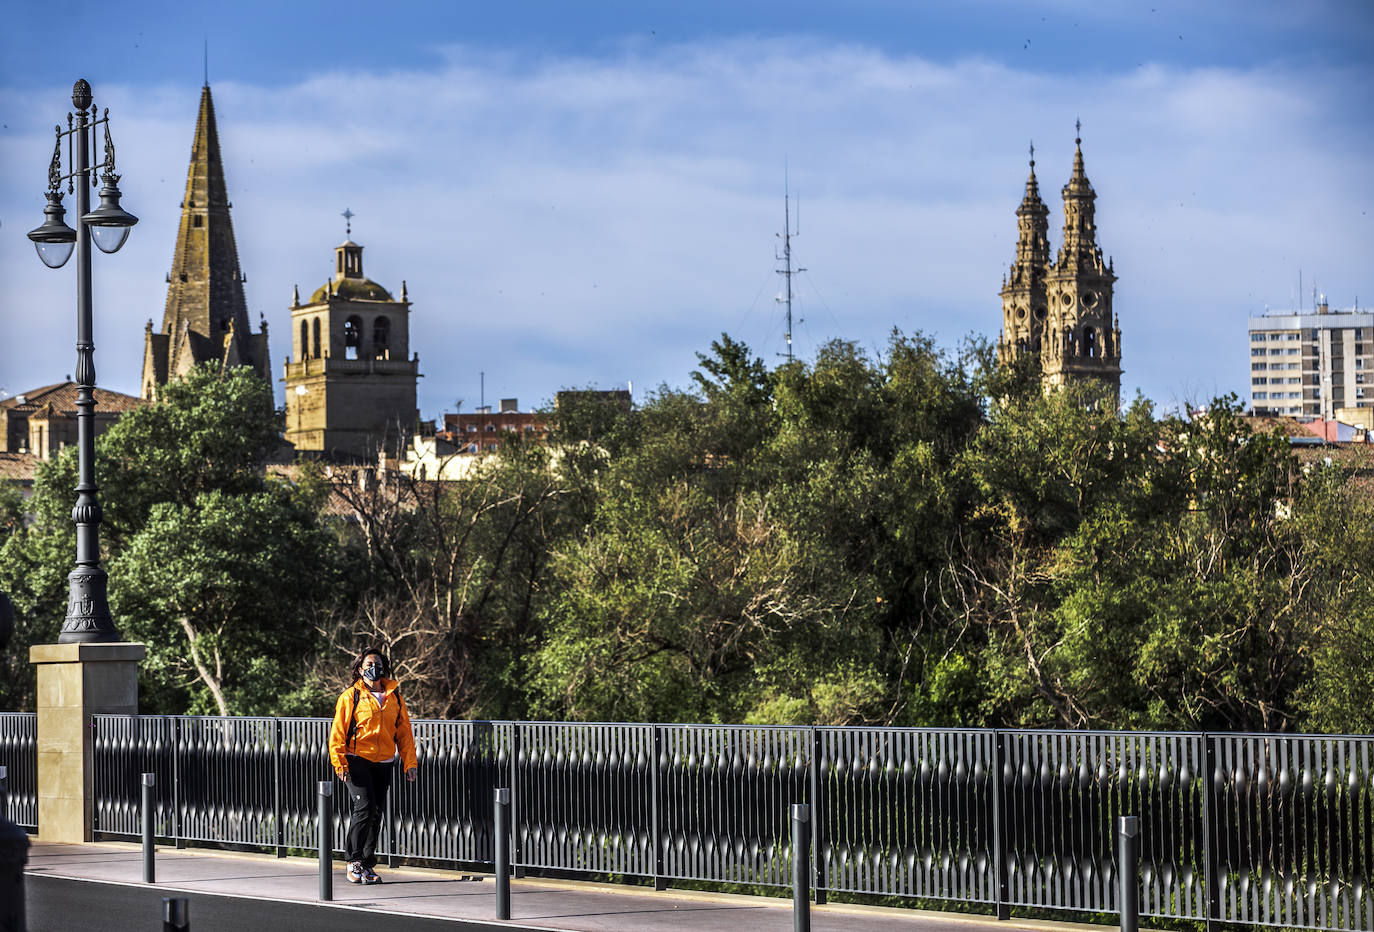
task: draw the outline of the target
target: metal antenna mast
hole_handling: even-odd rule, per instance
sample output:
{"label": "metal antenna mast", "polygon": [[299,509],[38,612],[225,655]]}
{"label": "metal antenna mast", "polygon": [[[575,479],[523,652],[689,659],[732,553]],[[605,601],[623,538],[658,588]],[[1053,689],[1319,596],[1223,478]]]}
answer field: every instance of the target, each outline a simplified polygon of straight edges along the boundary
{"label": "metal antenna mast", "polygon": [[805,272],[805,268],[792,268],[790,241],[792,237],[799,234],[799,230],[792,230],[790,207],[790,193],[785,162],[785,218],[784,231],[781,235],[783,242],[782,256],[775,253],[775,259],[784,263],[783,268],[775,270],[785,278],[785,291],[776,298],[777,303],[784,303],[786,308],[786,352],[778,355],[784,355],[789,363],[794,362],[793,343],[793,296],[792,279],[793,275]]}

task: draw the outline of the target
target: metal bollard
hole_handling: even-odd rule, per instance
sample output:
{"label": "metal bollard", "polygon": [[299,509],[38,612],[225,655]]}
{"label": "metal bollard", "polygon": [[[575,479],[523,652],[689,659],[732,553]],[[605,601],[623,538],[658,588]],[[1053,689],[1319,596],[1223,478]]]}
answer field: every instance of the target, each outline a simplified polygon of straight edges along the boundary
{"label": "metal bollard", "polygon": [[333,882],[332,851],[333,820],[332,815],[332,781],[318,781],[319,801],[318,805],[319,861],[319,883],[318,898],[322,901],[332,901]]}
{"label": "metal bollard", "polygon": [[155,883],[155,858],[154,835],[155,813],[155,773],[142,773],[142,804],[141,821],[142,835],[143,881],[147,883]]}
{"label": "metal bollard", "polygon": [[4,765],[0,765],[0,821],[4,821],[8,816],[7,775],[7,767]]}
{"label": "metal bollard", "polygon": [[1138,932],[1139,922],[1139,821],[1137,816],[1121,816],[1119,820],[1119,862],[1118,866],[1120,923],[1121,932]]}
{"label": "metal bollard", "polygon": [[163,897],[162,902],[163,910],[163,932],[189,932],[190,928],[189,911],[189,899],[182,897]]}
{"label": "metal bollard", "polygon": [[507,920],[511,918],[510,899],[510,816],[511,792],[509,788],[497,788],[495,792],[494,831],[495,853],[496,912],[498,919]]}
{"label": "metal bollard", "polygon": [[791,808],[792,821],[793,861],[794,932],[810,932],[810,860],[810,806],[806,804],[793,804]]}

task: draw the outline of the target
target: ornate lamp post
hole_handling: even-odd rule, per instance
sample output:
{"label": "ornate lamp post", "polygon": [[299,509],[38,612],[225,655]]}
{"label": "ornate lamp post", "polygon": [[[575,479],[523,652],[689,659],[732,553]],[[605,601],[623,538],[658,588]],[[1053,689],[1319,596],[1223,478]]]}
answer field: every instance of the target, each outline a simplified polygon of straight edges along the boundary
{"label": "ornate lamp post", "polygon": [[[56,141],[50,168],[44,223],[28,234],[44,264],[55,269],[65,264],[75,247],[77,255],[77,317],[78,449],[79,477],[73,517],[77,529],[76,566],[68,576],[70,599],[59,643],[120,641],[107,601],[107,575],[100,565],[99,526],[102,517],[94,474],[94,394],[95,380],[91,283],[91,239],[106,254],[120,249],[137,219],[119,206],[118,176],[115,171],[115,151],[109,130],[108,107],[98,119],[90,85],[83,78],[74,85],[72,100],[77,112],[67,114],[68,130],[55,127]],[[62,181],[77,198],[78,226],[75,231],[64,223]],[[94,167],[92,129],[104,124],[104,159]],[[100,207],[90,210],[90,190],[97,184],[96,172],[101,173]],[[68,143],[68,173],[62,173],[61,142],[65,137]]]}

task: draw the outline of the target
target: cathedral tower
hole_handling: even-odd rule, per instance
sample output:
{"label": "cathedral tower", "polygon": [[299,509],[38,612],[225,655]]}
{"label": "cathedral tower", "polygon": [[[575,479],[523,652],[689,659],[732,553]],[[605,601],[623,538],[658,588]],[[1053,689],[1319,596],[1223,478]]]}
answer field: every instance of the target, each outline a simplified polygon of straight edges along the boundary
{"label": "cathedral tower", "polygon": [[1003,306],[1003,328],[998,347],[999,360],[1006,362],[1028,352],[1039,353],[1043,342],[1047,313],[1045,283],[1050,261],[1048,237],[1048,210],[1041,198],[1035,173],[1034,148],[1032,144],[1029,175],[1023,200],[1017,210],[1018,232],[1017,253],[1008,275],[1004,277],[1001,293]]}
{"label": "cathedral tower", "polygon": [[[1076,138],[1072,176],[1062,190],[1064,216],[1062,240],[1055,262],[1048,262],[1048,245],[1043,236],[1046,212],[1035,189],[1034,160],[1025,198],[1017,212],[1020,231],[1016,261],[1002,290],[1004,323],[999,340],[999,358],[1006,361],[1031,351],[1040,357],[1044,385],[1058,387],[1085,380],[1105,382],[1119,402],[1121,368],[1120,331],[1113,305],[1114,271],[1096,241],[1095,210],[1096,195],[1085,173],[1080,138]],[[1043,269],[1042,277],[1037,280],[1036,272]]]}
{"label": "cathedral tower", "polygon": [[418,353],[409,359],[409,302],[404,281],[398,301],[382,286],[363,276],[362,247],[349,239],[335,249],[334,276],[303,304],[294,288],[291,305],[293,356],[285,361],[286,403],[286,439],[299,451],[342,460],[374,460],[380,448],[395,449],[414,429],[417,419]]}
{"label": "cathedral tower", "polygon": [[152,398],[157,386],[184,375],[198,363],[213,361],[223,366],[246,365],[270,382],[267,325],[263,321],[257,334],[251,332],[232,224],[210,88],[203,87],[174,254],[161,330],[154,331],[151,319],[147,324],[141,392],[145,399]]}

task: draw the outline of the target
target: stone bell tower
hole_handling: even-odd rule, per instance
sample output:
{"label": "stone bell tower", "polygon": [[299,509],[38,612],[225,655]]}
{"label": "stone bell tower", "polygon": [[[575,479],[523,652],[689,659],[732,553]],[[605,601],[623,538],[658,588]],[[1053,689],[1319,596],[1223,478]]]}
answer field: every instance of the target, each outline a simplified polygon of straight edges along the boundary
{"label": "stone bell tower", "polygon": [[375,462],[378,450],[398,448],[414,430],[418,416],[417,405],[418,353],[409,359],[409,315],[411,306],[403,280],[398,301],[383,287],[363,275],[362,247],[349,239],[335,248],[334,276],[303,304],[294,287],[291,308],[293,357],[285,361],[286,405],[286,438],[299,452],[316,454],[331,460]]}
{"label": "stone bell tower", "polygon": [[1048,210],[1040,196],[1035,170],[1034,149],[1032,144],[1029,175],[1023,199],[1017,210],[1018,236],[1016,258],[1002,284],[1003,326],[998,346],[999,361],[1009,362],[1027,353],[1040,354],[1042,347],[1047,320],[1046,277],[1050,263],[1048,235]]}
{"label": "stone bell tower", "polygon": [[1096,195],[1085,173],[1080,137],[1076,139],[1072,176],[1062,190],[1064,217],[1061,247],[1054,262],[1048,262],[1047,211],[1039,196],[1032,157],[1030,178],[1018,215],[1019,234],[1016,260],[1002,288],[1003,326],[998,345],[999,360],[1009,361],[1029,352],[1040,356],[1044,386],[1059,387],[1086,380],[1097,380],[1109,386],[1113,398],[1119,403],[1121,368],[1121,334],[1113,303],[1115,276],[1110,259],[1105,260],[1096,239],[1095,210]]}

